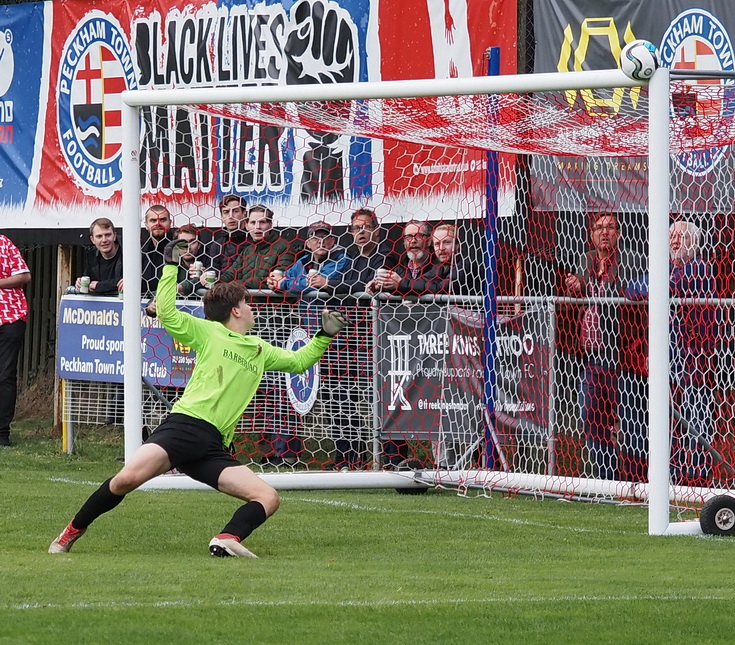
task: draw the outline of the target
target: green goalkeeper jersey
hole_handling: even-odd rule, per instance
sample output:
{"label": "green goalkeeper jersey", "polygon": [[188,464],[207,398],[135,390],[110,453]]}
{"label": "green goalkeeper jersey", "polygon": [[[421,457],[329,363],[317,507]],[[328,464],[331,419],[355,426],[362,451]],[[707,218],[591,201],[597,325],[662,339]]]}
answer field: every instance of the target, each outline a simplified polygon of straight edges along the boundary
{"label": "green goalkeeper jersey", "polygon": [[172,411],[207,421],[220,430],[225,448],[230,445],[239,419],[256,392],[265,371],[280,371],[294,373],[302,373],[319,361],[332,339],[326,336],[316,336],[306,345],[295,351],[290,351],[274,346],[254,335],[244,336],[229,330],[221,323],[201,319],[178,310],[175,303],[178,268],[167,264],[163,269],[156,296],[158,319],[173,338],[196,351],[195,367],[182,395],[173,406]]}

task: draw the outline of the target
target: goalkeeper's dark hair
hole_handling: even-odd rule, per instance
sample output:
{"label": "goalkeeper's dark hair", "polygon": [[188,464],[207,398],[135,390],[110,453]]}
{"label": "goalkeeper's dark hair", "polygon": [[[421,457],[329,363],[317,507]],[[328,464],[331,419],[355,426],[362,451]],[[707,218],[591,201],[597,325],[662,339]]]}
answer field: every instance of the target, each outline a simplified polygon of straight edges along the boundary
{"label": "goalkeeper's dark hair", "polygon": [[225,324],[230,317],[232,308],[237,307],[240,303],[247,295],[247,289],[243,283],[234,281],[226,283],[219,282],[214,285],[207,291],[203,297],[203,305],[205,318]]}

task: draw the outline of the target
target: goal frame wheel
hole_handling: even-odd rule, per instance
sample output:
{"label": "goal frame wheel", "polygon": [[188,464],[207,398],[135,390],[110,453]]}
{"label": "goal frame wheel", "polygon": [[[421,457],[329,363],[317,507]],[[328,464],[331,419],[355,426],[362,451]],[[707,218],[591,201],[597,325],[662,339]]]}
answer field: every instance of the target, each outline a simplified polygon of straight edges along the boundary
{"label": "goal frame wheel", "polygon": [[700,525],[704,534],[717,535],[735,536],[735,497],[728,495],[718,495],[707,501],[700,512]]}

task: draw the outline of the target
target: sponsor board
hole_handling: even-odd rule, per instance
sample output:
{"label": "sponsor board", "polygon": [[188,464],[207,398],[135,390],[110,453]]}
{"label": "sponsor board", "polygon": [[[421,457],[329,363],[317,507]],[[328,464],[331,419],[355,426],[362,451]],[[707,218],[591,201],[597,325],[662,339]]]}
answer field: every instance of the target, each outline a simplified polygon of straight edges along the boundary
{"label": "sponsor board", "polygon": [[[482,434],[484,373],[483,330],[485,322],[482,313],[451,306],[413,304],[380,308],[377,338],[378,343],[379,401],[383,432],[387,435],[422,440],[437,440],[439,433],[450,434],[453,439],[470,443]],[[518,317],[499,319],[497,325],[495,371],[497,376],[496,415],[499,433],[524,432],[543,434],[547,426],[548,412],[549,349],[547,339],[548,323],[545,312],[530,309]]]}
{"label": "sponsor board", "polygon": [[[124,349],[122,320],[123,302],[116,298],[85,296],[64,296],[61,301],[58,314],[57,373],[61,379],[115,383],[124,383]],[[194,367],[196,356],[194,351],[171,338],[158,321],[145,315],[144,309],[147,302],[141,302],[141,328],[142,374],[157,386],[184,387]],[[202,304],[188,301],[178,301],[178,308],[197,317],[203,317]]]}

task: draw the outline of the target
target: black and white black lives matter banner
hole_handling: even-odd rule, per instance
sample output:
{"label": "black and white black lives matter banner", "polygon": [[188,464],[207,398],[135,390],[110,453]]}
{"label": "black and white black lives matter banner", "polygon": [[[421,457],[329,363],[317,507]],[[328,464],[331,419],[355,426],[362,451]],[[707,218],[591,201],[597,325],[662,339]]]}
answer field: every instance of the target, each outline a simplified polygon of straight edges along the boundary
{"label": "black and white black lives matter banner", "polygon": [[[359,24],[368,8],[355,2],[340,4],[326,0],[300,0],[295,3],[204,5],[190,11],[153,12],[133,20],[132,36],[138,87],[149,89],[176,87],[223,87],[344,83],[368,80],[364,51],[366,32]],[[144,191],[167,191],[195,195],[235,192],[254,198],[308,201],[369,195],[370,146],[351,137],[310,131],[299,132],[305,141],[296,146],[291,129],[218,118],[169,106],[142,108],[141,183]]]}

